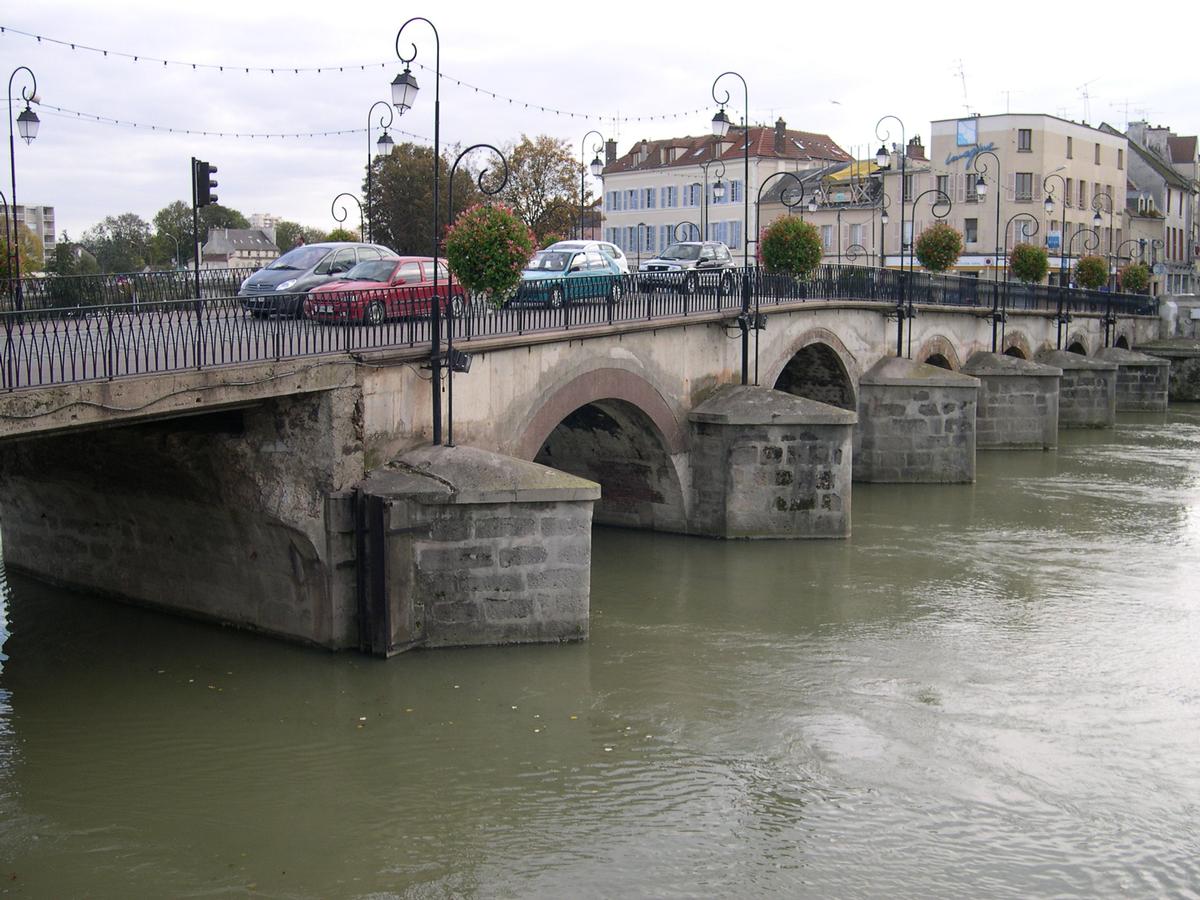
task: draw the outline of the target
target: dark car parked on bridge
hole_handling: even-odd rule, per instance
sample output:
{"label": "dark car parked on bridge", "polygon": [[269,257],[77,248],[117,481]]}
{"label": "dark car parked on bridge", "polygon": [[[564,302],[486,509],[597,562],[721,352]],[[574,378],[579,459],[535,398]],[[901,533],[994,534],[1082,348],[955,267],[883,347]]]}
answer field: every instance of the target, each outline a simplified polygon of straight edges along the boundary
{"label": "dark car parked on bridge", "polygon": [[273,314],[303,318],[305,294],[312,288],[339,278],[360,262],[397,258],[396,253],[385,246],[366,243],[348,242],[326,242],[295,247],[245,280],[239,291],[243,307],[256,317],[264,317]]}
{"label": "dark car parked on bridge", "polygon": [[727,246],[721,241],[685,241],[671,244],[656,257],[642,263],[638,271],[638,283],[642,290],[666,289],[691,294],[702,288],[715,289],[724,294],[732,293],[737,285],[733,273],[720,271],[734,268],[735,264]]}

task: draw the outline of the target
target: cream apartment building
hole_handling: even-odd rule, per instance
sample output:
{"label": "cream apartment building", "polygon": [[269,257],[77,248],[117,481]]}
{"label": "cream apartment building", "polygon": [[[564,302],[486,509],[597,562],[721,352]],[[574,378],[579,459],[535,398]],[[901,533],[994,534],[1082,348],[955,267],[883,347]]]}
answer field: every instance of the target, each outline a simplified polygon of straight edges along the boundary
{"label": "cream apartment building", "polygon": [[[1129,149],[1126,136],[1046,114],[1008,114],[937,120],[931,123],[930,163],[933,186],[944,190],[955,204],[945,221],[964,235],[964,251],[958,271],[991,278],[1005,263],[1004,250],[1006,236],[1008,250],[1023,240],[1045,246],[1050,254],[1050,283],[1057,283],[1060,262],[1090,253],[1114,255],[1126,236],[1122,222],[1125,203]],[[980,198],[975,187],[982,170],[987,183],[986,195]],[[1037,233],[1030,237],[1022,236],[1022,228],[1033,229],[1030,218],[1037,221]],[[1091,248],[1090,230],[1098,232],[1098,247]],[[1045,206],[1048,193],[1053,205],[1049,213]],[[924,222],[918,211],[917,234]]]}
{"label": "cream apartment building", "polygon": [[[802,172],[851,159],[828,135],[788,129],[781,118],[774,125],[749,127],[749,184],[743,171],[747,132],[734,127],[724,139],[707,136],[638,141],[618,159],[614,142],[608,143],[603,174],[604,239],[620,246],[634,260],[660,251],[676,239],[708,239],[725,241],[740,265],[747,257],[747,238],[756,234],[755,203],[760,185],[778,171]],[[749,229],[745,221],[745,200],[749,197]],[[754,251],[752,243],[748,250],[751,259]]]}

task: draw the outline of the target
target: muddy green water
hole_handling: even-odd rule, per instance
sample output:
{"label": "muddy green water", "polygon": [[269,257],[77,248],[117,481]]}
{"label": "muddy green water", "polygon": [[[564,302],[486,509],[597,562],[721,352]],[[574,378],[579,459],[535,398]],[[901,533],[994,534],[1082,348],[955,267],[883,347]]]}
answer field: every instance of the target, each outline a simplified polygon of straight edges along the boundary
{"label": "muddy green water", "polygon": [[67,593],[14,577],[0,677],[0,895],[24,897],[866,897],[1197,896],[1200,885],[1200,408],[1183,408],[1163,417],[1124,417],[1115,432],[1064,432],[1057,453],[981,453],[976,486],[854,488],[854,538],[842,543],[721,543],[609,529],[595,532],[591,641],[577,645],[415,652],[388,662],[318,652]]}

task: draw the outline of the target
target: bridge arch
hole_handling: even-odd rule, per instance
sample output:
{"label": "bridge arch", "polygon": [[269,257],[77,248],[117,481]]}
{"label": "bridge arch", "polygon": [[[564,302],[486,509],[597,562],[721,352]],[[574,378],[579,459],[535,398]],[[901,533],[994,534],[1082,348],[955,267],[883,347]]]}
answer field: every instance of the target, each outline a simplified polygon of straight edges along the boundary
{"label": "bridge arch", "polygon": [[1006,331],[1001,350],[1002,354],[1026,360],[1031,359],[1033,355],[1028,337],[1020,330]]}
{"label": "bridge arch", "polygon": [[1117,348],[1126,350],[1130,349],[1130,342],[1126,334],[1122,333],[1115,340],[1113,346]]}
{"label": "bridge arch", "polygon": [[952,342],[943,335],[935,335],[924,341],[916,354],[914,358],[924,363],[955,371],[961,369],[961,362]]}
{"label": "bridge arch", "polygon": [[545,401],[533,412],[519,439],[516,455],[600,483],[602,497],[593,509],[595,523],[669,531],[686,531],[685,488],[677,462],[687,447],[686,432],[659,391],[638,373],[615,367],[601,367],[578,375],[550,392]]}
{"label": "bridge arch", "polygon": [[1088,337],[1085,333],[1076,331],[1068,337],[1065,349],[1070,352],[1085,356],[1091,355],[1089,351],[1089,341]]}
{"label": "bridge arch", "polygon": [[776,359],[766,366],[762,384],[769,385],[775,389],[853,411],[857,405],[856,382],[860,373],[854,357],[834,333],[824,328],[814,328],[805,332]]}

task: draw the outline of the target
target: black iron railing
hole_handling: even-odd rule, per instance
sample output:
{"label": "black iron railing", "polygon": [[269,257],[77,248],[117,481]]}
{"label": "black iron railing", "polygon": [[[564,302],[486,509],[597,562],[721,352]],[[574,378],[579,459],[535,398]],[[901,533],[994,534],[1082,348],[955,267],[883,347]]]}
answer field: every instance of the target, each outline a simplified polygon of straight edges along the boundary
{"label": "black iron railing", "polygon": [[[20,279],[22,310],[119,305],[137,306],[150,303],[195,299],[195,273],[181,270],[168,271],[94,275],[62,276],[25,276]],[[223,268],[200,270],[200,290],[204,297],[229,297],[237,294],[243,281],[257,270],[252,268]],[[12,280],[0,282],[0,310],[11,311],[16,309],[15,286]]]}
{"label": "black iron railing", "polygon": [[[222,269],[203,285],[200,301],[173,280],[149,278],[115,301],[35,307],[0,313],[0,385],[4,390],[319,355],[355,353],[390,348],[426,348],[429,343],[429,288],[391,288],[345,294],[334,292],[245,297],[234,295],[245,273]],[[441,301],[448,312],[448,339],[465,348],[482,339],[720,313],[735,318],[741,311],[741,269],[565,279],[525,288],[499,308],[481,302],[469,303],[456,291]],[[804,279],[751,269],[752,304],[764,309],[783,304],[822,301],[879,303],[882,311],[903,304],[1121,316],[1157,314],[1157,301],[1150,297],[993,282],[865,267],[828,265]],[[207,293],[231,285],[235,289],[217,297]],[[108,281],[106,291],[119,287]]]}

